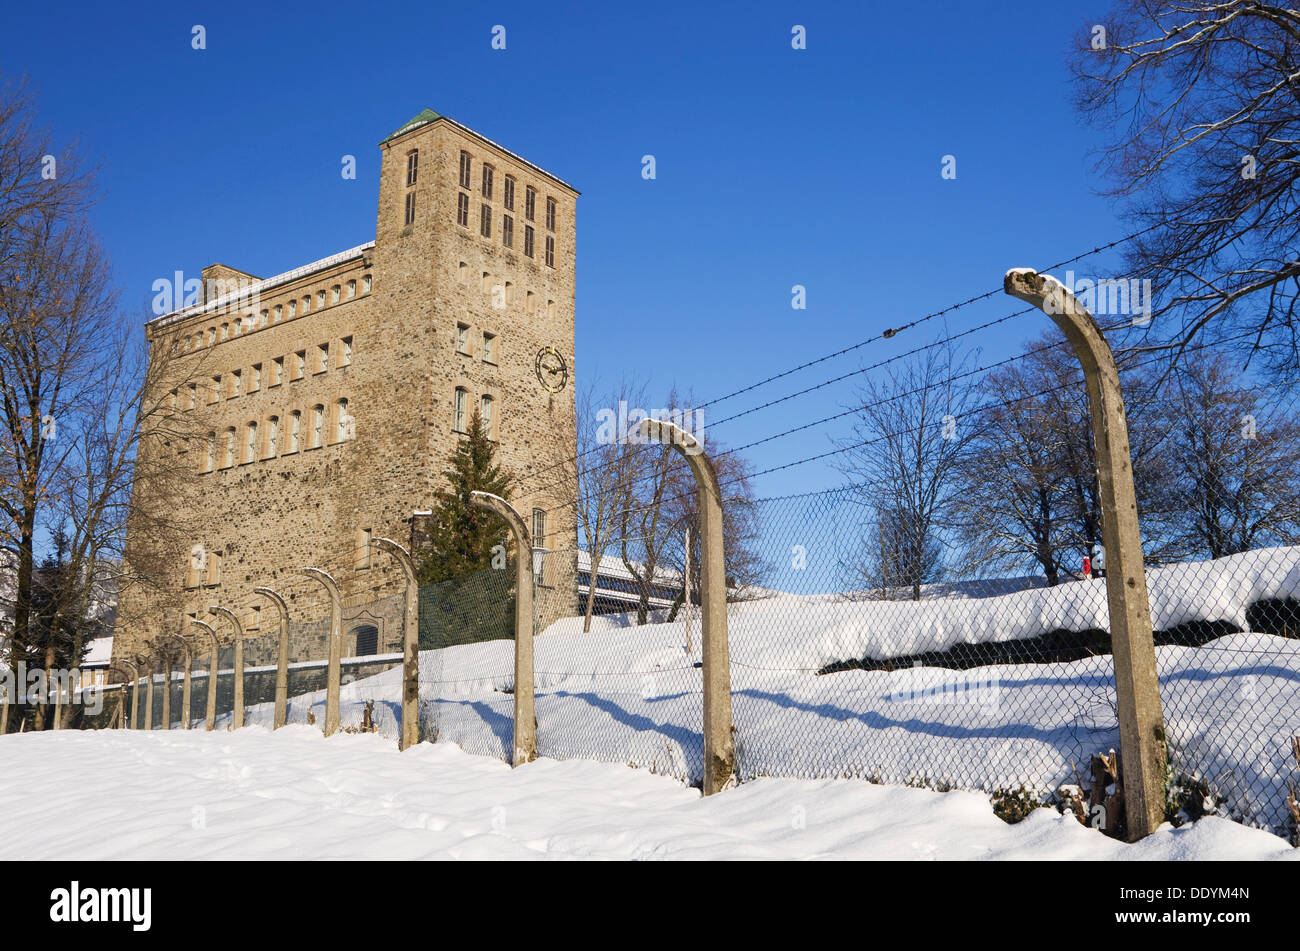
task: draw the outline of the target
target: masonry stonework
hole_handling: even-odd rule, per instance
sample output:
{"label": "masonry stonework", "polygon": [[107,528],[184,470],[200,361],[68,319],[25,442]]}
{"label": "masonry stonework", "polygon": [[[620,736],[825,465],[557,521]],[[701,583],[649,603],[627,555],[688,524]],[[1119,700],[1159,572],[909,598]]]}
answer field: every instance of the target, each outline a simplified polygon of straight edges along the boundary
{"label": "masonry stonework", "polygon": [[[141,457],[171,464],[181,479],[136,478],[126,555],[143,581],[123,590],[113,656],[148,653],[163,630],[190,634],[189,617],[208,620],[228,642],[230,625],[208,614],[210,605],[226,606],[242,618],[249,640],[248,665],[273,663],[277,616],[255,587],[271,587],[284,595],[291,615],[291,662],[325,657],[329,609],[322,586],[298,574],[301,567],[322,567],[336,579],[344,594],[344,656],[354,656],[367,626],[379,630],[378,653],[402,650],[402,578],[397,565],[365,542],[381,535],[411,544],[413,513],[430,510],[459,435],[455,428],[458,388],[466,421],[488,396],[499,461],[519,480],[514,503],[529,521],[534,508],[543,512],[548,534],[533,544],[548,549],[544,625],[560,614],[576,612],[576,531],[572,514],[575,411],[573,379],[576,191],[561,180],[447,117],[426,110],[383,141],[375,241],[264,281],[225,265],[209,266],[199,299],[146,325],[152,360],[167,365],[145,401],[165,408],[147,429]],[[186,537],[164,541],[154,512],[173,512]],[[538,355],[549,347],[567,363],[567,374],[537,372]]]}

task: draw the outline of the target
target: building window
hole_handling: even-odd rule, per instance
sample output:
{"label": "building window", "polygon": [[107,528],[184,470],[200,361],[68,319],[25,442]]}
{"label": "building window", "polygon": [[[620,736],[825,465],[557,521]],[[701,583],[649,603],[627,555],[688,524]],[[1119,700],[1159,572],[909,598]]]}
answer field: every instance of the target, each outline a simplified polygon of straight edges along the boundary
{"label": "building window", "polygon": [[555,316],[555,302],[548,299],[546,303],[546,315],[548,319],[553,319]]}
{"label": "building window", "polygon": [[340,285],[333,285],[331,289],[331,303],[336,304],[340,302],[340,296],[341,290]]}
{"label": "building window", "polygon": [[486,204],[482,204],[480,218],[480,232],[483,237],[491,237],[491,232],[492,212],[490,206]]}
{"label": "building window", "polygon": [[235,465],[236,442],[236,432],[234,428],[230,426],[225,433],[225,443],[223,468],[228,468]]}
{"label": "building window", "polygon": [[317,292],[317,308],[318,310],[324,307],[326,302],[326,291],[322,289]]}
{"label": "building window", "polygon": [[415,219],[415,193],[411,192],[406,195],[405,200],[404,225],[408,226],[412,225]]}
{"label": "building window", "polygon": [[513,303],[513,283],[507,280],[504,284],[504,291],[503,300],[506,307]]}
{"label": "building window", "polygon": [[210,552],[207,556],[207,575],[206,584],[210,586],[220,585],[222,580],[221,566],[222,556],[221,552]]}
{"label": "building window", "polygon": [[460,153],[460,158],[459,183],[461,187],[470,188],[471,182],[471,169],[472,161],[469,153],[462,150]]}
{"label": "building window", "polygon": [[454,394],[453,417],[453,429],[455,432],[462,433],[466,431],[466,415],[467,391],[463,388],[457,388]]}
{"label": "building window", "polygon": [[513,211],[515,206],[514,202],[515,196],[515,180],[513,176],[506,175],[503,182],[503,203],[506,210]]}
{"label": "building window", "polygon": [[315,372],[320,373],[327,372],[329,365],[329,346],[327,342],[318,346],[316,356],[316,368]]}
{"label": "building window", "polygon": [[493,196],[493,189],[494,167],[486,163],[482,166],[481,183],[481,193],[484,198],[491,200]]}
{"label": "building window", "polygon": [[311,448],[316,448],[322,445],[324,429],[324,406],[319,404],[312,408],[311,431]]}
{"label": "building window", "polygon": [[418,150],[411,150],[407,155],[407,163],[406,186],[411,187],[415,185],[417,180],[418,166]]}
{"label": "building window", "polygon": [[350,300],[356,297],[356,280],[352,279],[347,282],[347,299]]}
{"label": "building window", "polygon": [[462,193],[458,193],[458,206],[457,217],[458,225],[468,228],[470,203],[468,194]]}
{"label": "building window", "polygon": [[302,313],[305,314],[310,312],[311,298],[310,293],[302,298]]}
{"label": "building window", "polygon": [[288,305],[288,317],[291,319],[296,316],[297,302],[296,300],[291,300]]}
{"label": "building window", "polygon": [[509,215],[503,215],[502,226],[502,242],[504,247],[513,248],[513,235],[514,227],[513,218]]}
{"label": "building window", "polygon": [[274,323],[277,324],[281,322],[283,309],[283,305],[276,305],[274,312]]}
{"label": "building window", "polygon": [[212,386],[209,393],[209,405],[217,403],[220,399],[222,394],[221,383],[221,376],[217,375],[212,378]]}
{"label": "building window", "polygon": [[341,338],[342,349],[340,363],[341,366],[348,366],[352,361],[352,336]]}
{"label": "building window", "polygon": [[[546,512],[539,508],[534,508],[532,515],[532,546],[534,551],[545,548],[546,536]],[[544,584],[545,564],[545,558],[534,557],[534,563],[535,583],[540,586]]]}
{"label": "building window", "polygon": [[261,381],[262,369],[261,364],[254,364],[251,369],[249,393],[254,392],[261,388]]}
{"label": "building window", "polygon": [[293,371],[291,378],[293,380],[299,380],[305,375],[305,362],[306,350],[300,350],[295,353],[292,367]]}
{"label": "building window", "polygon": [[357,530],[355,538],[355,557],[354,568],[358,570],[371,568],[371,546],[372,530],[367,528]]}
{"label": "building window", "polygon": [[496,364],[495,335],[485,332],[483,335],[483,360],[486,362]]}
{"label": "building window", "polygon": [[546,203],[546,216],[545,220],[546,226],[549,231],[555,231],[556,217],[556,200],[547,196]]}
{"label": "building window", "polygon": [[545,265],[554,269],[554,260],[555,240],[553,235],[547,235],[545,239]]}
{"label": "building window", "polygon": [[246,426],[244,454],[243,463],[250,463],[257,460],[257,436],[258,426],[255,421],[249,421]]}
{"label": "building window", "polygon": [[233,398],[241,396],[241,371],[236,370],[231,372],[229,379],[230,388],[229,397]]}
{"label": "building window", "polygon": [[489,395],[483,394],[480,400],[480,418],[483,431],[488,438],[493,438],[493,398]]}
{"label": "building window", "polygon": [[530,258],[534,258],[534,228],[530,225],[525,225],[524,234],[524,254]]}
{"label": "building window", "polygon": [[371,293],[372,281],[372,275],[366,275],[363,277],[362,290],[363,295]]}
{"label": "building window", "polygon": [[469,326],[464,324],[458,324],[456,335],[456,351],[463,354],[470,354],[468,343]]}
{"label": "building window", "polygon": [[226,341],[229,337],[229,323],[221,323],[220,338],[221,341]]}
{"label": "building window", "polygon": [[263,329],[268,325],[269,319],[269,310],[263,310],[260,312],[259,329]]}
{"label": "building window", "polygon": [[467,283],[468,277],[468,267],[467,263],[463,261],[459,263],[457,275],[458,283],[464,284]]}
{"label": "building window", "polygon": [[205,467],[204,472],[210,472],[214,470],[216,464],[217,438],[215,432],[209,432],[208,437]]}
{"label": "building window", "polygon": [[279,417],[272,415],[268,420],[267,435],[266,456],[273,459],[278,454],[279,432]]}
{"label": "building window", "polygon": [[211,326],[208,330],[208,345],[211,346],[216,342],[216,328]]}
{"label": "building window", "polygon": [[335,412],[335,442],[341,442],[353,438],[352,422],[348,412],[348,401],[345,397],[336,401]]}
{"label": "building window", "polygon": [[188,386],[187,409],[191,410],[195,409],[198,404],[197,384],[191,382]]}
{"label": "building window", "polygon": [[278,357],[273,360],[271,371],[271,378],[268,386],[277,386],[281,384],[283,375],[283,367],[284,361],[283,357]]}
{"label": "building window", "polygon": [[530,221],[535,221],[536,190],[531,186],[526,186],[525,195],[525,217]]}
{"label": "building window", "polygon": [[292,453],[300,451],[301,445],[301,411],[296,410],[291,413],[289,437],[289,445],[288,452]]}

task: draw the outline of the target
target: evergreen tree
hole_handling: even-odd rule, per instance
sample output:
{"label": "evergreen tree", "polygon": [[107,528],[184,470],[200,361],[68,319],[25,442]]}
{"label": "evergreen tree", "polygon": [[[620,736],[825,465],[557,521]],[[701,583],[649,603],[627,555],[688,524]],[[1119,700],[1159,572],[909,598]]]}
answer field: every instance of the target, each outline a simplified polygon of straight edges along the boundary
{"label": "evergreen tree", "polygon": [[495,446],[484,431],[479,414],[475,411],[465,438],[459,441],[449,460],[450,468],[443,472],[449,487],[438,492],[428,535],[429,547],[419,568],[419,581],[423,585],[466,576],[485,569],[504,567],[492,564],[494,547],[509,542],[509,532],[498,515],[469,504],[472,491],[487,492],[508,499],[512,480],[495,459]]}

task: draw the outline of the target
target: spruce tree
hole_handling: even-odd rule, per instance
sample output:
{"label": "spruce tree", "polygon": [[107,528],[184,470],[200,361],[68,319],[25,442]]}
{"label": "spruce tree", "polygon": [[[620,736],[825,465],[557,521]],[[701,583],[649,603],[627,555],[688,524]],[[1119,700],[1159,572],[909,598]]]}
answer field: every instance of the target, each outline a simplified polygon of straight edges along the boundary
{"label": "spruce tree", "polygon": [[419,580],[422,585],[468,576],[492,566],[493,548],[508,541],[508,529],[499,516],[470,504],[470,492],[483,491],[508,499],[512,480],[495,459],[496,448],[485,432],[479,414],[475,411],[464,439],[459,441],[449,460],[449,468],[443,472],[449,486],[438,492],[429,528],[429,548],[420,567]]}

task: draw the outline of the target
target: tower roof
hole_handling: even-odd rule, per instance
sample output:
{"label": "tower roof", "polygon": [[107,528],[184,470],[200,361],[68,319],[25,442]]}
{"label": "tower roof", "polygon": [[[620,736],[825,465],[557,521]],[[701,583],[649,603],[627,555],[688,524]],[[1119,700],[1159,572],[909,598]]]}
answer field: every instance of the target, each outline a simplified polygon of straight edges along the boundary
{"label": "tower roof", "polygon": [[386,142],[419,127],[435,121],[442,117],[430,108],[425,108],[381,141],[381,145]]}

